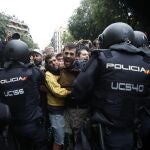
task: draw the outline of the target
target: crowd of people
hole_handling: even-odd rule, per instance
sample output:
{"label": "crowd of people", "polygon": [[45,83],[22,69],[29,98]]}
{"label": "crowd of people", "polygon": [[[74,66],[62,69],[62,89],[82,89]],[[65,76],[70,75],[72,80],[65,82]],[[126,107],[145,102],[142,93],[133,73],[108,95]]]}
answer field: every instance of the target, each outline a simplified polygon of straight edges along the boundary
{"label": "crowd of people", "polygon": [[150,138],[150,103],[149,99],[150,95],[150,55],[148,38],[144,32],[140,31],[134,31],[130,25],[122,22],[118,22],[110,25],[92,42],[89,40],[81,40],[77,43],[66,43],[64,47],[60,53],[56,54],[52,51],[36,49],[30,50],[25,42],[23,42],[17,34],[8,41],[3,48],[0,75],[0,146],[2,150],[94,150],[148,150],[150,147],[149,136]]}

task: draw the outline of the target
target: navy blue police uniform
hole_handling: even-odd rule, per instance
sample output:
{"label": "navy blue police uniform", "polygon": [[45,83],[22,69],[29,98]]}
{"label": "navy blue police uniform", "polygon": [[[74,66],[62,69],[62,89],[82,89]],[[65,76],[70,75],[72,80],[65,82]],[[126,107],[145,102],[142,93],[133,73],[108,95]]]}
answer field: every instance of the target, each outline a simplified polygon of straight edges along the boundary
{"label": "navy blue police uniform", "polygon": [[[93,140],[87,140],[91,145],[91,149],[114,150],[132,150],[134,146],[134,133],[133,131],[138,121],[138,109],[142,104],[140,103],[146,103],[149,97],[149,90],[150,72],[149,74],[150,66],[150,57],[143,51],[141,51],[132,45],[127,41],[116,43],[110,39],[109,48],[97,50],[93,55],[87,64],[85,68],[79,75],[76,79],[74,83],[73,97],[75,101],[79,104],[84,100],[84,96],[89,93],[92,94],[92,98],[90,104],[92,112],[91,122],[98,125],[99,139],[98,144],[96,149],[95,142],[90,143]],[[125,33],[126,25],[121,23],[117,23],[105,29],[103,38],[107,38],[105,34],[109,32],[112,26],[112,34],[119,30]],[[116,29],[116,25],[121,26],[120,30],[118,27]],[[79,142],[79,145],[85,145]],[[131,40],[133,38],[127,37]],[[133,36],[134,39],[134,33]]]}
{"label": "navy blue police uniform", "polygon": [[40,96],[38,86],[38,81],[35,80],[39,78],[40,78],[38,72],[32,65],[28,64],[25,60],[28,59],[28,48],[26,44],[20,40],[11,40],[6,47],[5,52],[6,50],[7,58],[10,61],[5,62],[4,68],[0,71],[0,97],[2,100],[2,102],[8,105],[10,109],[11,115],[11,129],[17,140],[19,147],[20,150],[28,150],[32,149],[37,150],[46,150],[47,148],[47,141],[45,129],[42,124],[42,120],[43,116],[41,107],[40,106]]}
{"label": "navy blue police uniform", "polygon": [[[150,140],[149,142],[150,136],[150,108],[149,101],[146,102],[148,103],[143,103],[139,109],[139,116],[140,120],[139,129],[138,128],[139,135],[141,139],[141,146],[140,146],[142,150],[149,150],[150,146]],[[142,51],[143,51],[149,55],[150,55],[150,52],[148,39],[145,33],[141,31],[134,31],[135,38],[133,44]],[[147,71],[147,74],[149,74],[149,71]]]}

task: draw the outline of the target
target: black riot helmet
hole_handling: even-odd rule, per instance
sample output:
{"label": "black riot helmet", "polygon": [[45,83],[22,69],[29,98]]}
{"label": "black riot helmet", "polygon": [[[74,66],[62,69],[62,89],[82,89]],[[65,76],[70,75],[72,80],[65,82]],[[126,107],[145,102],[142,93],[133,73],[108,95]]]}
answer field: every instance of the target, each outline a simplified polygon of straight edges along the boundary
{"label": "black riot helmet", "polygon": [[118,23],[114,23],[105,28],[103,32],[101,32],[103,33],[99,35],[99,39],[101,43],[103,49],[104,48],[109,48],[109,46],[116,44],[118,44],[123,42],[127,42],[132,43],[134,39],[134,29],[133,31],[132,27],[125,23],[121,22],[116,22]]}
{"label": "black riot helmet", "polygon": [[134,39],[133,45],[137,47],[137,48],[141,47],[145,47],[149,45],[148,40],[148,39],[145,33],[141,31],[134,31],[135,38]]}
{"label": "black riot helmet", "polygon": [[20,40],[10,40],[6,45],[4,54],[6,59],[6,61],[19,61],[24,63],[28,63],[29,61],[29,56],[30,52],[27,44],[24,42]]}

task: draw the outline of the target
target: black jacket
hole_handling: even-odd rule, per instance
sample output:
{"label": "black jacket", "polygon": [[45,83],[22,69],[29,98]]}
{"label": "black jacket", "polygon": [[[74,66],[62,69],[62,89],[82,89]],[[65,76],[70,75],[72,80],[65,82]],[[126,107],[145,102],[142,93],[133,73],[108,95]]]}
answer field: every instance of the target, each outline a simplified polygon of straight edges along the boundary
{"label": "black jacket", "polygon": [[20,63],[10,63],[7,67],[0,70],[0,99],[2,99],[2,102],[8,105],[10,109],[11,114],[13,123],[18,124],[23,124],[34,121],[35,120],[41,117],[42,115],[41,109],[39,105],[40,101],[40,96],[38,86],[38,81],[35,80],[39,77],[37,77],[36,71],[32,71],[35,69],[31,66],[29,65],[24,65]]}
{"label": "black jacket", "polygon": [[94,120],[110,126],[118,127],[122,127],[124,128],[133,126],[134,120],[137,116],[137,111],[140,106],[147,102],[149,98],[150,82],[150,59],[149,55],[129,44],[124,43],[122,44],[117,44],[110,47],[110,49],[102,50],[97,51],[91,59],[87,65],[84,71],[82,71],[76,79],[74,83],[73,97],[77,103],[80,103],[88,93],[92,94],[92,98],[90,104],[91,107],[94,111]]}

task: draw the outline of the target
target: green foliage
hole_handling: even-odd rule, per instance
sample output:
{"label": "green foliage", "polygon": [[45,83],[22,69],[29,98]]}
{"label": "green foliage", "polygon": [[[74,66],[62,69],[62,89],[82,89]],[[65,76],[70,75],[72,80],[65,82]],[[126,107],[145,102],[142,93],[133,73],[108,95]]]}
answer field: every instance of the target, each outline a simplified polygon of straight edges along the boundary
{"label": "green foliage", "polygon": [[69,23],[69,28],[70,32],[74,37],[76,40],[83,39],[89,39],[93,41],[106,27],[112,23],[117,22],[125,22],[129,24],[133,27],[139,27],[140,23],[139,23],[137,18],[133,15],[133,13],[130,8],[128,8],[124,0],[82,0],[81,4],[70,18]]}
{"label": "green foliage", "polygon": [[3,14],[1,12],[0,14],[0,39],[4,40],[4,39],[6,35],[5,29],[8,22],[5,18]]}
{"label": "green foliage", "polygon": [[38,48],[38,45],[37,44],[33,42],[32,38],[27,35],[23,34],[21,36],[21,40],[22,40],[26,43],[28,44],[26,45],[30,46],[28,47],[33,49]]}
{"label": "green foliage", "polygon": [[[94,11],[93,13],[95,18],[100,18],[97,20],[97,24],[101,27],[103,26],[103,29],[110,24],[116,22],[125,22],[132,26],[134,28],[138,28],[142,25],[140,25],[138,16],[135,15],[131,8],[128,7],[126,3],[126,0],[98,0],[97,3],[99,4],[95,5],[94,5],[96,2],[96,0],[91,0],[94,1],[92,10]],[[96,9],[99,8],[101,9]]]}
{"label": "green foliage", "polygon": [[4,40],[5,36],[5,28],[0,26],[0,39],[3,40]]}
{"label": "green foliage", "polygon": [[76,10],[73,16],[70,18],[69,23],[69,28],[70,32],[74,37],[76,40],[85,39],[93,39],[91,40],[95,39],[95,34],[99,33],[98,32],[96,22],[95,22],[93,17],[92,14],[90,4],[90,0],[84,0],[83,2],[82,0],[81,6],[77,9]]}
{"label": "green foliage", "polygon": [[75,40],[73,36],[71,35],[69,31],[67,31],[63,33],[62,36],[62,42],[63,44],[67,43],[72,42]]}

